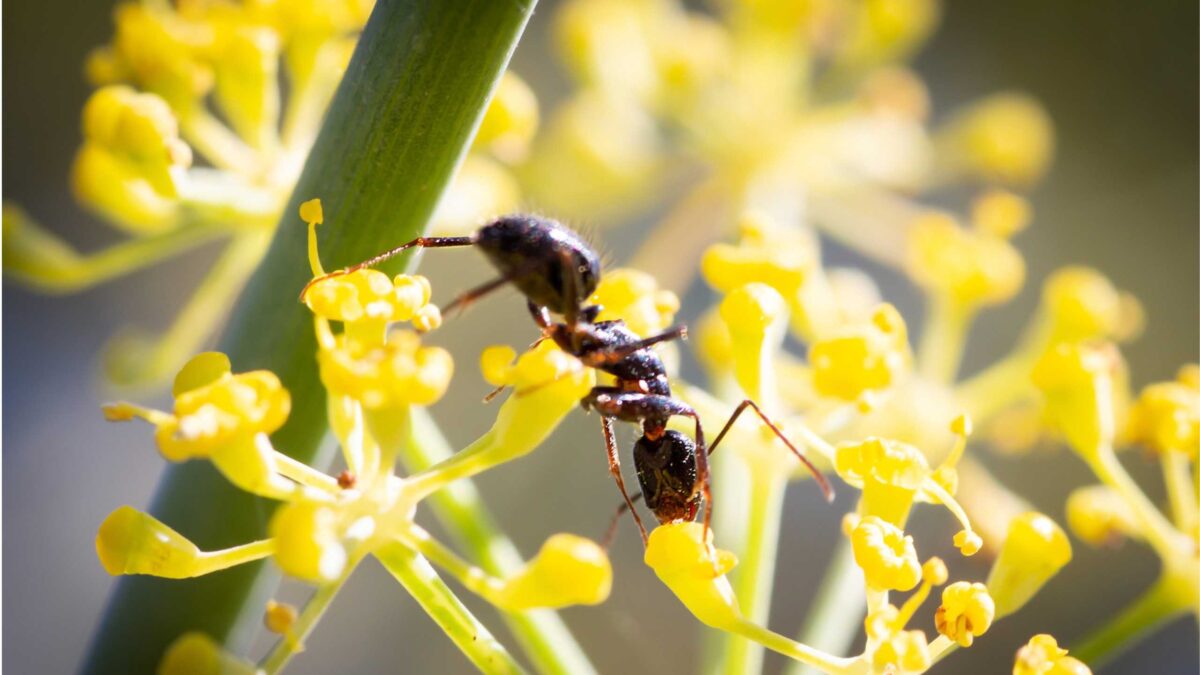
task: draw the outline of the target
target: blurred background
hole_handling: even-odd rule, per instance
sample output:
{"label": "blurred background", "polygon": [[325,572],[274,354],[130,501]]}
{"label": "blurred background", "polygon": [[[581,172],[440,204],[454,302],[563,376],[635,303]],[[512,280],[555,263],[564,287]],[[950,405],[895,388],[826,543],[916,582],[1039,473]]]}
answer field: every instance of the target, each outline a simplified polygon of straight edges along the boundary
{"label": "blurred background", "polygon": [[[1059,3],[958,0],[945,6],[942,27],[914,63],[931,90],[936,115],[992,91],[1022,88],[1041,100],[1054,120],[1058,139],[1055,165],[1032,197],[1037,221],[1017,242],[1029,264],[1029,282],[1018,300],[984,315],[973,332],[965,364],[968,373],[1008,351],[1034,304],[1047,271],[1070,262],[1096,266],[1143,301],[1148,318],[1147,331],[1125,350],[1137,385],[1170,378],[1181,363],[1198,360],[1198,320],[1197,3],[1184,1]],[[61,673],[75,671],[113,583],[97,562],[92,541],[102,517],[120,504],[146,505],[164,465],[145,426],[104,424],[97,404],[113,396],[98,377],[98,354],[108,338],[124,326],[163,327],[212,261],[212,248],[75,296],[46,297],[5,282],[3,292],[3,626],[3,663],[12,673]],[[84,55],[111,36],[110,1],[12,0],[3,7],[3,193],[83,250],[101,246],[116,236],[73,203],[67,184],[68,167],[80,141],[79,112],[89,90],[81,74]],[[497,517],[527,555],[556,530],[600,537],[618,500],[605,467],[597,421],[576,414],[539,453],[478,480]],[[377,564],[365,564],[343,592],[289,672],[459,672],[469,666]],[[601,672],[694,672],[701,640],[712,639],[640,562],[641,547],[631,527],[623,529],[613,550],[616,586],[608,604],[564,613]],[[1137,544],[1101,553],[1079,545],[1074,563],[1019,614],[996,625],[976,646],[944,663],[936,672],[1002,672],[1029,635],[1047,631],[1069,646],[1138,594],[1156,576],[1157,559]],[[486,429],[495,411],[478,403],[487,390],[470,357],[486,344],[528,342],[528,319],[518,298],[510,292],[448,323],[435,337],[457,355],[460,367],[450,394],[434,408],[435,417],[456,422],[446,432],[459,447]],[[770,627],[795,634],[814,594],[849,502],[844,494],[836,508],[826,508],[807,483],[789,492]],[[1060,451],[1011,461],[986,457],[997,474],[1061,523],[1064,495],[1090,477],[1075,457]],[[1196,673],[1197,630],[1190,618],[1163,630],[1105,668],[1106,673]],[[547,31],[554,1],[542,1],[512,66],[533,85],[545,109],[568,82],[552,57]],[[424,256],[420,272],[431,275],[439,300],[482,279],[486,272],[475,252],[463,251]],[[880,273],[884,294],[917,326],[918,296],[899,275]],[[916,537],[944,542],[947,556],[953,524],[942,514],[926,509],[915,516]],[[618,262],[633,250],[647,223],[635,223],[600,234]],[[1129,467],[1155,497],[1162,497],[1157,466],[1131,455]],[[690,293],[681,316],[690,321],[712,298]],[[961,576],[977,580],[986,574],[985,562],[958,561]],[[858,261],[846,251],[831,246],[826,257],[835,265]],[[485,622],[503,632],[490,607],[476,606]],[[769,655],[768,673],[782,663]]]}

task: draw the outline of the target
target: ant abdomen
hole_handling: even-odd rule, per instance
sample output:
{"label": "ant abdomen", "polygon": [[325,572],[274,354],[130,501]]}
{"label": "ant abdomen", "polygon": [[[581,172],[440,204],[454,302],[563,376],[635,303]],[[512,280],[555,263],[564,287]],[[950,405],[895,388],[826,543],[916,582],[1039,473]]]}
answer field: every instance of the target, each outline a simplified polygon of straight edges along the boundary
{"label": "ant abdomen", "polygon": [[650,440],[644,436],[634,446],[634,460],[636,472],[647,506],[652,509],[660,523],[695,520],[701,501],[700,489],[697,481],[696,444],[689,438],[680,432],[669,430],[656,440]]}
{"label": "ant abdomen", "polygon": [[579,235],[551,219],[531,215],[515,214],[496,219],[484,226],[475,234],[474,242],[494,266],[534,304],[559,314],[574,316],[595,290],[601,274],[600,257]]}

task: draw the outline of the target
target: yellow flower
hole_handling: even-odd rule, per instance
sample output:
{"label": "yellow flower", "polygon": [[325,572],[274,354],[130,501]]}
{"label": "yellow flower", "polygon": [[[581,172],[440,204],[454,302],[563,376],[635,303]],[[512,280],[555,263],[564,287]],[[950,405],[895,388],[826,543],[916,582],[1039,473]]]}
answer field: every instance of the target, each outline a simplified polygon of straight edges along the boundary
{"label": "yellow flower", "polygon": [[1067,655],[1067,650],[1060,648],[1054,638],[1047,634],[1040,634],[1032,637],[1027,644],[1018,650],[1013,668],[1013,675],[1091,675],[1091,671],[1085,664]]}
{"label": "yellow flower", "polygon": [[106,571],[112,575],[140,574],[175,579],[195,577],[261,558],[271,554],[274,545],[269,541],[260,541],[220,551],[203,552],[192,542],[150,515],[128,506],[123,506],[112,512],[100,526],[95,541],[97,554]]}
{"label": "yellow flower", "polygon": [[714,628],[730,630],[742,621],[736,597],[725,575],[737,564],[736,557],[730,552],[712,548],[712,531],[705,540],[703,525],[693,522],[677,522],[658,526],[651,532],[644,556],[645,563],[654,570],[659,578],[701,622]]}
{"label": "yellow flower", "polygon": [[910,276],[920,285],[949,299],[957,307],[970,308],[1001,303],[1011,299],[1020,289],[1024,281],[1025,269],[1023,258],[1007,240],[986,231],[962,229],[950,215],[931,213],[921,217],[914,223],[910,234],[907,267]]}
{"label": "yellow flower", "polygon": [[303,580],[319,583],[335,581],[341,574],[347,563],[347,552],[341,540],[341,528],[337,509],[328,505],[304,501],[298,501],[284,505],[277,510],[270,523],[270,533],[275,542],[274,560],[285,573]]}
{"label": "yellow flower", "polygon": [[1055,341],[1074,342],[1107,338],[1126,340],[1140,331],[1142,309],[1135,298],[1116,289],[1104,275],[1092,268],[1069,266],[1058,270],[1048,278],[1043,287],[1042,304],[1051,321]]}
{"label": "yellow flower", "polygon": [[607,599],[612,586],[612,568],[604,549],[591,540],[570,534],[556,534],[547,540],[534,558],[520,571],[506,579],[494,602],[511,611],[538,608],[557,608],[575,605],[596,605]]}
{"label": "yellow flower", "polygon": [[1134,440],[1141,443],[1156,453],[1179,452],[1195,460],[1200,450],[1200,387],[1195,383],[1187,383],[1182,379],[1178,381],[1158,383],[1146,386],[1131,413],[1131,429]]}
{"label": "yellow flower", "polygon": [[165,652],[156,672],[160,675],[255,675],[260,672],[253,664],[228,652],[218,643],[203,633],[197,632],[188,632],[173,641]]}
{"label": "yellow flower", "polygon": [[365,344],[344,334],[334,337],[332,345],[322,347],[317,355],[322,382],[329,391],[352,397],[368,409],[394,408],[409,405],[428,406],[439,400],[448,388],[453,372],[453,360],[449,352],[439,347],[424,347],[417,332],[393,329],[384,345]]}
{"label": "yellow flower", "polygon": [[1029,512],[1017,517],[1010,523],[1007,535],[988,577],[986,586],[995,603],[996,618],[1002,618],[1018,610],[1052,577],[1071,560],[1072,552],[1068,537],[1053,520],[1039,513]]}
{"label": "yellow flower", "polygon": [[1139,525],[1128,505],[1115,490],[1105,485],[1093,485],[1075,489],[1069,496],[1066,505],[1067,523],[1071,530],[1079,539],[1092,546],[1112,545],[1128,535],[1139,539]]}
{"label": "yellow flower", "polygon": [[474,140],[474,147],[487,149],[505,162],[519,161],[525,156],[538,126],[539,116],[537,99],[527,84],[513,72],[507,70],[502,77],[485,112]]}
{"label": "yellow flower", "polygon": [[995,615],[995,605],[985,585],[978,583],[957,582],[945,588],[942,594],[942,602],[935,614],[935,624],[939,633],[953,640],[963,647],[969,647],[973,644],[974,638],[987,632]]}
{"label": "yellow flower", "polygon": [[1075,451],[1087,457],[1113,442],[1115,431],[1115,405],[1113,379],[1120,365],[1120,357],[1114,346],[1073,343],[1060,343],[1047,350],[1035,365],[1032,375],[1034,383],[1044,394],[1049,421],[1066,439]]}
{"label": "yellow flower", "polygon": [[77,155],[72,170],[72,185],[77,198],[114,224],[135,233],[167,229],[177,224],[179,215],[179,183],[192,158],[190,149],[180,138],[176,119],[167,103],[154,94],[142,94],[122,85],[101,88],[91,96],[83,111],[84,144]]}
{"label": "yellow flower", "polygon": [[605,273],[588,302],[604,308],[597,318],[598,321],[622,319],[632,332],[641,336],[650,336],[661,332],[670,326],[679,308],[679,299],[673,292],[659,288],[657,281],[649,274],[633,269],[619,268]]}
{"label": "yellow flower", "polygon": [[868,587],[877,590],[895,590],[906,591],[915,587],[921,578],[922,569],[917,557],[912,538],[894,525],[874,516],[868,516],[861,519],[850,535],[855,563],[863,570]]}
{"label": "yellow flower", "polygon": [[871,662],[877,672],[895,672],[899,674],[916,673],[923,673],[933,664],[924,632],[917,630],[899,631],[878,646],[871,657]]}
{"label": "yellow flower", "polygon": [[1035,182],[1042,176],[1052,158],[1054,147],[1054,133],[1051,121],[1041,105],[1023,94],[1004,93],[990,96],[960,111],[938,134],[939,158],[948,170],[956,170],[990,181],[1019,185],[1027,185]]}
{"label": "yellow flower", "polygon": [[869,321],[860,326],[849,326],[832,336],[813,343],[809,351],[809,361],[812,369],[813,385],[820,394],[850,401],[858,400],[866,394],[883,391],[891,387],[907,370],[910,360],[905,323],[897,311],[888,303],[876,308]]}
{"label": "yellow flower", "polygon": [[784,228],[762,214],[748,213],[739,221],[740,239],[737,245],[720,243],[709,246],[701,262],[701,270],[707,283],[719,292],[728,293],[741,286],[754,282],[765,284],[773,288],[789,303],[793,303],[808,274],[819,264],[817,247],[810,232],[797,228]]}

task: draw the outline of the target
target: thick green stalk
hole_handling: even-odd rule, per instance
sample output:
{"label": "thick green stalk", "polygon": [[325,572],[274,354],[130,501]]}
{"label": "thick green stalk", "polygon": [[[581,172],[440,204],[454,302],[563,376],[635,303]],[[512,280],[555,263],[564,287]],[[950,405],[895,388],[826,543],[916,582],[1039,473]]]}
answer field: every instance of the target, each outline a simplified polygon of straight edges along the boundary
{"label": "thick green stalk", "polygon": [[[468,480],[460,480],[431,495],[428,501],[437,517],[473,561],[490,574],[500,576],[511,574],[522,568],[523,560],[512,541],[500,531],[474,485]],[[536,670],[541,673],[560,675],[585,675],[596,672],[588,658],[557,613],[551,610],[531,610],[522,612],[501,612],[504,618]],[[401,461],[411,474],[421,471],[448,458],[453,452],[431,416],[422,408],[413,411],[413,441],[400,449]]]}
{"label": "thick green stalk", "polygon": [[[533,9],[534,0],[391,0],[376,4],[281,221],[268,254],[238,302],[221,345],[238,371],[263,368],[277,373],[293,396],[290,422],[274,436],[275,445],[303,462],[322,461],[317,452],[326,431],[325,396],[316,372],[311,317],[296,296],[310,276],[306,256],[306,232],[297,215],[300,202],[320,196],[326,215],[321,248],[330,268],[350,264],[420,234],[467,147],[491,93]],[[87,673],[152,672],[167,645],[186,630],[202,630],[236,652],[246,650],[260,621],[263,604],[277,583],[277,574],[260,562],[195,580],[172,581],[132,576],[120,581],[82,669]],[[235,490],[205,462],[171,467],[159,488],[151,511],[205,549],[223,548],[259,538],[275,505]],[[391,271],[404,267],[409,256],[391,262]]]}

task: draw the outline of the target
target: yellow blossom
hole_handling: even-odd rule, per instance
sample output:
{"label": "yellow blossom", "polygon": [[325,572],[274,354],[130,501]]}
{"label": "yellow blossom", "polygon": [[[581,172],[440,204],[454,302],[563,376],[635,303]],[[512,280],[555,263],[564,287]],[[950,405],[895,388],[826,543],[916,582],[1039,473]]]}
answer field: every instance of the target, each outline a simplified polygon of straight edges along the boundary
{"label": "yellow blossom", "polygon": [[321,348],[317,356],[322,381],[331,392],[350,396],[369,409],[393,408],[410,405],[428,406],[440,399],[448,388],[453,372],[453,360],[448,351],[439,347],[422,346],[418,333],[406,330],[392,330],[384,345],[375,345],[355,340],[344,334],[332,338],[332,344]]}
{"label": "yellow blossom", "polygon": [[701,271],[708,284],[722,293],[728,293],[739,287],[752,282],[762,283],[772,287],[788,302],[795,302],[797,295],[809,272],[818,264],[816,244],[810,233],[799,228],[785,228],[764,215],[749,212],[739,221],[740,239],[736,245],[722,243],[714,244],[707,249],[701,261]]}
{"label": "yellow blossom", "polygon": [[606,600],[611,590],[612,580],[612,568],[604,549],[591,540],[570,534],[556,534],[547,540],[534,558],[520,571],[504,580],[503,586],[494,599],[497,604],[511,610],[538,608],[557,608],[575,605],[594,605]]}
{"label": "yellow blossom", "polygon": [[895,672],[899,674],[912,674],[925,672],[932,664],[929,648],[924,632],[917,630],[899,631],[878,646],[871,657],[872,666],[879,672]]}
{"label": "yellow blossom", "polygon": [[107,572],[112,575],[141,574],[165,578],[179,579],[199,576],[271,555],[273,544],[269,541],[261,541],[220,551],[204,552],[189,540],[150,515],[128,506],[123,506],[112,512],[99,527],[95,543],[98,557]]}
{"label": "yellow blossom", "polygon": [[1066,508],[1067,523],[1071,530],[1079,539],[1092,546],[1113,545],[1128,535],[1139,539],[1138,524],[1128,505],[1115,490],[1105,485],[1093,485],[1075,489],[1067,499]]}
{"label": "yellow blossom", "polygon": [[266,605],[264,616],[264,625],[270,632],[282,635],[290,633],[297,619],[298,614],[295,606],[285,603],[269,600]]}
{"label": "yellow blossom", "polygon": [[1007,240],[1027,227],[1032,217],[1031,206],[1027,200],[1009,191],[996,189],[982,193],[972,204],[971,220],[975,228],[994,237]]}
{"label": "yellow blossom", "polygon": [[941,604],[935,613],[935,624],[939,633],[953,640],[963,647],[969,647],[973,644],[974,638],[987,632],[995,615],[995,605],[985,585],[978,583],[956,582],[943,589]]}
{"label": "yellow blossom", "polygon": [[1047,634],[1040,634],[1032,637],[1027,644],[1018,650],[1013,668],[1013,675],[1091,675],[1091,671],[1086,665],[1074,658],[1067,656],[1067,650],[1060,648],[1054,638]]}
{"label": "yellow blossom", "polygon": [[987,579],[987,588],[995,603],[995,616],[1000,619],[1018,610],[1052,577],[1071,560],[1072,552],[1068,538],[1059,526],[1047,516],[1034,512],[1028,512],[1017,517],[1010,524],[1004,543]]}
{"label": "yellow blossom", "polygon": [[1113,378],[1120,364],[1119,355],[1114,346],[1073,343],[1059,343],[1047,350],[1036,364],[1032,374],[1033,381],[1044,395],[1049,421],[1066,439],[1075,451],[1090,457],[1101,448],[1112,443],[1115,433],[1115,404]]}
{"label": "yellow blossom", "polygon": [[888,389],[905,373],[910,361],[905,323],[897,311],[888,303],[876,308],[869,321],[860,326],[848,326],[834,335],[813,343],[809,351],[814,388],[823,395],[853,401],[867,394]]}
{"label": "yellow blossom", "polygon": [[537,129],[539,117],[537,99],[527,84],[517,74],[507,71],[501,78],[481,122],[474,141],[475,147],[487,149],[503,160],[510,162],[517,161],[523,158]]}
{"label": "yellow blossom", "polygon": [[1103,338],[1126,339],[1140,331],[1141,311],[1136,299],[1126,293],[1121,292],[1100,272],[1087,267],[1069,266],[1058,270],[1048,278],[1043,287],[1042,300],[1044,308],[1052,323],[1055,341],[1075,342]]}
{"label": "yellow blossom", "polygon": [[774,354],[783,338],[782,329],[787,310],[784,301],[777,291],[769,285],[753,282],[737,288],[728,293],[720,305],[720,313],[732,340],[734,374],[742,388],[751,398],[761,398],[762,393],[773,387],[773,371],[770,364]]}
{"label": "yellow blossom", "polygon": [[907,268],[909,273],[918,284],[947,298],[958,307],[969,308],[1006,302],[1019,291],[1024,281],[1025,271],[1023,258],[1007,240],[985,231],[964,230],[950,215],[931,213],[920,217],[913,225],[910,235]]}
{"label": "yellow blossom", "polygon": [[653,569],[659,578],[701,622],[714,628],[730,630],[742,620],[736,597],[725,575],[738,563],[736,557],[730,552],[712,548],[710,530],[705,540],[703,525],[693,522],[678,522],[658,526],[651,532],[644,556],[646,564]]}
{"label": "yellow blossom", "polygon": [[863,570],[868,587],[877,590],[895,590],[906,591],[915,587],[921,578],[921,566],[918,560],[912,538],[894,525],[874,516],[867,516],[860,521],[851,534],[851,541],[856,564]]}
{"label": "yellow blossom", "polygon": [[1179,452],[1195,460],[1200,449],[1200,386],[1179,381],[1152,384],[1144,388],[1131,413],[1131,423],[1133,439],[1156,453]]}
{"label": "yellow blossom", "polygon": [[156,671],[158,675],[256,675],[261,672],[251,663],[228,652],[218,643],[203,633],[197,632],[188,632],[173,641],[167,649]]}
{"label": "yellow blossom", "polygon": [[622,268],[605,272],[588,302],[604,308],[597,318],[598,321],[619,319],[624,321],[630,330],[637,335],[648,336],[658,334],[670,326],[679,309],[680,301],[674,292],[659,288],[657,281],[649,274],[637,270]]}
{"label": "yellow blossom", "polygon": [[1041,105],[1023,94],[1004,93],[990,96],[957,113],[939,134],[939,152],[946,169],[961,171],[985,180],[1018,185],[1028,185],[1038,180],[1047,168],[1054,151],[1054,134],[1051,122]]}
{"label": "yellow blossom", "polygon": [[77,155],[72,171],[72,185],[78,200],[107,218],[112,223],[134,232],[160,231],[178,223],[180,173],[191,164],[191,150],[179,137],[177,122],[168,105],[154,94],[142,94],[124,86],[111,86],[100,89],[91,96],[83,111],[84,144]]}
{"label": "yellow blossom", "polygon": [[347,563],[347,552],[341,540],[338,511],[332,506],[305,501],[298,501],[284,505],[277,510],[270,523],[270,533],[275,542],[274,560],[285,573],[303,580],[319,583],[332,582],[340,576]]}

